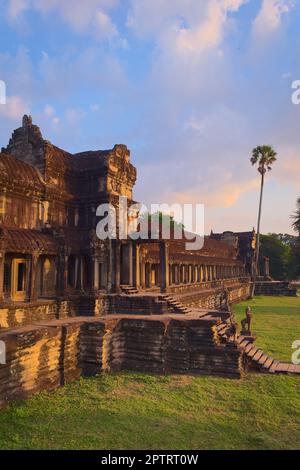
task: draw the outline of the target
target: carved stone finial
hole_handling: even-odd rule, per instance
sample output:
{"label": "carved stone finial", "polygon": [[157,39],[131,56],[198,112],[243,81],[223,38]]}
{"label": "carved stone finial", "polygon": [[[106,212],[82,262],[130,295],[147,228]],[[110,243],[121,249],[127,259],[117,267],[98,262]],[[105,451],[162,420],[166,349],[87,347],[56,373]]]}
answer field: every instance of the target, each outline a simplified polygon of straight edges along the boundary
{"label": "carved stone finial", "polygon": [[24,115],[22,121],[22,125],[24,128],[28,127],[32,125],[32,117],[27,115]]}

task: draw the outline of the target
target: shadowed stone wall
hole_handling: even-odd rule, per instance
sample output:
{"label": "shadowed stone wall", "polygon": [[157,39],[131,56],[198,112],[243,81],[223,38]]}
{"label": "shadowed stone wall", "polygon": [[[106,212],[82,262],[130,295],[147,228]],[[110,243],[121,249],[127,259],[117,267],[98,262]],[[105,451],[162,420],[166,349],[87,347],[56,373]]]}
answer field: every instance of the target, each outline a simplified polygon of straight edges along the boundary
{"label": "shadowed stone wall", "polygon": [[221,344],[216,327],[220,322],[219,318],[205,319],[186,318],[180,315],[158,317],[126,316],[112,316],[102,318],[91,318],[85,317],[63,320],[46,321],[41,323],[0,333],[0,340],[6,344],[6,365],[0,365],[0,407],[5,406],[10,400],[23,399],[42,390],[52,390],[84,375],[92,375],[102,372],[129,370],[157,373],[184,373],[218,375],[229,377],[240,377],[243,371],[243,355],[237,346],[231,343]]}

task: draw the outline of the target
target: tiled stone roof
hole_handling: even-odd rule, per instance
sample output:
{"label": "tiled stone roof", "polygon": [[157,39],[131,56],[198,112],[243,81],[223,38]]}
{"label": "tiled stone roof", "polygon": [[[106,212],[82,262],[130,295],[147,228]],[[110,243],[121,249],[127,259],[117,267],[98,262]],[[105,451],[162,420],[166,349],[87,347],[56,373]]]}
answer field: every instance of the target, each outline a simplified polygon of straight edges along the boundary
{"label": "tiled stone roof", "polygon": [[56,254],[58,251],[58,245],[55,239],[49,234],[44,233],[36,230],[20,229],[16,229],[0,228],[0,248],[14,252],[19,253],[31,253],[37,251],[41,253],[50,254]]}
{"label": "tiled stone roof", "polygon": [[36,168],[8,154],[0,153],[0,180],[3,185],[6,182],[10,184],[15,183],[21,187],[29,187],[38,190],[42,191],[44,189],[44,185],[41,176]]}

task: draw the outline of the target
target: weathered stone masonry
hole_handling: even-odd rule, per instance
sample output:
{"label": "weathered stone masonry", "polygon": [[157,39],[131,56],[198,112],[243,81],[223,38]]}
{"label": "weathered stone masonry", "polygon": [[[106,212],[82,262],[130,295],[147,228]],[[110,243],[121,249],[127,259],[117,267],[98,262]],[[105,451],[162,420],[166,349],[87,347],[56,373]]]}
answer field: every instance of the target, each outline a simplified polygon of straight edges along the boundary
{"label": "weathered stone masonry", "polygon": [[41,390],[52,390],[84,375],[92,375],[102,372],[119,371],[125,369],[163,374],[172,373],[210,374],[236,378],[240,377],[243,371],[243,354],[235,344],[222,344],[217,332],[217,325],[222,321],[219,317],[195,318],[187,318],[182,315],[167,315],[152,317],[115,315],[95,319],[84,317],[46,322],[0,333],[0,340],[5,341],[7,348],[7,365],[0,367],[0,407],[5,406],[10,400],[23,399]]}

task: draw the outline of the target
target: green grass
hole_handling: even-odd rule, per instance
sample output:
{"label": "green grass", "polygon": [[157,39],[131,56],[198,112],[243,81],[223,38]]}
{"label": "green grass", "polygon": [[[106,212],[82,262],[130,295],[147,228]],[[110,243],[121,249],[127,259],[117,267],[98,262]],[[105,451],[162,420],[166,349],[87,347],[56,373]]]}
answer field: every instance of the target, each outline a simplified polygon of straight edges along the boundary
{"label": "green grass", "polygon": [[[296,376],[248,374],[243,380],[233,380],[214,377],[162,376],[124,372],[80,380],[52,393],[40,393],[26,402],[16,403],[0,413],[0,449],[211,449],[300,449],[300,379]],[[286,356],[292,339],[297,337],[295,324],[292,330],[292,319],[297,320],[296,312],[299,299],[280,299],[263,298],[252,301],[255,312],[255,328],[257,332],[265,331],[266,338],[259,337],[259,342],[264,344],[266,350],[274,349],[276,356]],[[289,333],[282,337],[282,318],[289,323]],[[235,308],[240,314],[244,309],[244,304]],[[268,321],[269,329],[265,327]]]}
{"label": "green grass", "polygon": [[252,331],[257,337],[256,344],[267,353],[278,359],[289,362],[291,361],[291,355],[293,351],[291,346],[294,341],[300,339],[300,297],[262,297],[255,297],[252,301],[246,301],[234,306],[234,311],[239,324],[241,319],[245,317],[245,310],[247,305],[250,305],[253,313]]}
{"label": "green grass", "polygon": [[295,449],[300,447],[300,380],[295,377],[258,375],[253,373],[241,381],[235,380],[207,377],[173,376],[162,377],[143,374],[122,373],[81,380],[49,394],[43,393],[24,403],[11,405],[9,409],[0,413],[0,449],[207,449]]}

